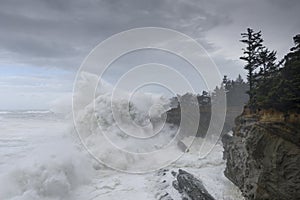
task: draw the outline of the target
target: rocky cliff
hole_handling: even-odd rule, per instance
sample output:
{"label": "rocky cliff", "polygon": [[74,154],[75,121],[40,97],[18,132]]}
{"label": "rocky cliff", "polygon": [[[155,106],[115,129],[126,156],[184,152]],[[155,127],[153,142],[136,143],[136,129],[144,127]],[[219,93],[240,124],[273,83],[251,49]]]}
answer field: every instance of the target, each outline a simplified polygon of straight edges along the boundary
{"label": "rocky cliff", "polygon": [[[199,108],[200,116],[196,137],[205,137],[210,124],[211,118],[211,102],[210,97],[206,96],[197,96]],[[172,98],[170,102],[171,102],[171,108],[166,113],[166,122],[180,127],[181,117],[181,104],[185,105],[185,109],[188,109],[190,104],[193,104],[193,100],[191,100],[192,94],[187,93],[179,98],[180,100],[180,104],[177,97]],[[225,122],[223,127],[222,134],[224,134],[232,130],[234,123],[235,118],[242,113],[244,104],[241,103],[240,105],[227,105]],[[193,121],[196,117],[192,115],[194,114],[193,110],[190,112],[186,112],[185,118],[189,119],[189,121]],[[193,133],[186,133],[187,136],[192,135],[196,135]],[[185,130],[190,130],[187,126]]]}
{"label": "rocky cliff", "polygon": [[[233,183],[239,187],[246,199],[257,200],[265,199],[278,200],[283,200],[300,199],[300,133],[298,115],[294,113],[291,120],[287,114],[274,113],[264,112],[253,115],[246,112],[236,119],[236,125],[232,135],[227,134],[223,137],[224,151],[224,158],[227,160],[226,165],[225,174]],[[279,115],[276,117],[273,115]],[[272,117],[268,120],[271,115]]]}

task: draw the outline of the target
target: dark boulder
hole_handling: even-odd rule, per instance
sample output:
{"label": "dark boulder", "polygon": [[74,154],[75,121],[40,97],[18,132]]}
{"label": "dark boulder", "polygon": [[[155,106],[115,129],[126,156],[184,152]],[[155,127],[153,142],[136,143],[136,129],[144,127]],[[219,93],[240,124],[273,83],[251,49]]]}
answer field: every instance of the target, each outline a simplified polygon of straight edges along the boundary
{"label": "dark boulder", "polygon": [[200,180],[196,178],[191,174],[183,170],[179,169],[177,176],[177,180],[173,182],[173,187],[182,195],[182,199],[188,199],[188,198],[192,200],[214,200],[214,199],[208,192],[205,188],[201,180]]}

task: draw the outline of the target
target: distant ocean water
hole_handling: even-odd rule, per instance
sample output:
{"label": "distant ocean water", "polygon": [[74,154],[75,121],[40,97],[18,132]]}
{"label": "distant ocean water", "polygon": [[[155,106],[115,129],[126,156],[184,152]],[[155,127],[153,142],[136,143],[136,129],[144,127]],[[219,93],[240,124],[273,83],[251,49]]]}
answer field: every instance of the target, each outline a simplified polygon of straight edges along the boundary
{"label": "distant ocean water", "polygon": [[15,114],[15,115],[20,114],[44,114],[53,113],[52,111],[48,110],[0,110],[0,115]]}
{"label": "distant ocean water", "polygon": [[52,119],[56,119],[63,118],[64,116],[64,114],[59,113],[55,113],[49,110],[0,110],[0,118],[19,118],[28,119],[33,118]]}

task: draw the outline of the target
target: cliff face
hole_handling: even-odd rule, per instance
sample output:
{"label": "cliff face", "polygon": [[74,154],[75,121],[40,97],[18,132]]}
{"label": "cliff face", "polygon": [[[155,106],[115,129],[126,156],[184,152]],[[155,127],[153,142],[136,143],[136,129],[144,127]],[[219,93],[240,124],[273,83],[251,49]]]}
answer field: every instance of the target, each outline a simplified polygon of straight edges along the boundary
{"label": "cliff face", "polygon": [[[185,131],[185,136],[192,136],[196,135],[197,137],[204,137],[208,129],[211,117],[211,98],[208,96],[195,96],[194,94],[186,93],[185,95],[172,98],[171,101],[171,109],[166,112],[166,122],[172,124],[179,127],[181,124],[181,117],[188,119],[187,122],[186,127],[181,126],[181,129]],[[189,128],[193,127],[195,123],[198,123],[198,129],[196,134]],[[198,117],[194,109],[196,105],[198,106],[200,114]],[[186,111],[182,113],[181,107]],[[199,117],[199,122],[194,121]]]}
{"label": "cliff face", "polygon": [[[208,129],[211,117],[211,107],[209,106],[201,106],[200,108],[199,106],[200,115],[196,137],[205,137],[206,134]],[[180,126],[181,118],[181,110],[179,105],[178,107],[174,108],[171,109],[166,112],[167,116],[166,121],[168,123],[173,124],[177,126]],[[196,117],[192,116],[193,112],[192,111],[190,112],[186,112],[189,114],[184,117],[190,120],[188,121],[193,121]],[[195,134],[192,132],[188,133],[190,132],[187,131],[186,136],[193,135]],[[189,130],[189,127],[186,127],[182,130]]]}
{"label": "cliff face", "polygon": [[236,119],[236,126],[232,135],[226,135],[222,138],[224,146],[224,157],[227,161],[226,162],[225,176],[229,178],[233,183],[239,187],[246,199],[253,199],[257,200],[264,199],[281,200],[296,199],[300,199],[300,138],[299,123],[288,123],[280,120],[276,121],[273,117],[270,121],[265,113],[264,116],[244,114]]}

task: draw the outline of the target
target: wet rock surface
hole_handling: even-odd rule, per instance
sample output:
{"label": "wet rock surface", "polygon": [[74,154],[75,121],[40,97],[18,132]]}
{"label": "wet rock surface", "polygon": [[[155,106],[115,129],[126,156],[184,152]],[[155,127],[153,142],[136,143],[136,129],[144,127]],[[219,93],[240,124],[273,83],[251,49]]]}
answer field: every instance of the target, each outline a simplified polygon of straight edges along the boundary
{"label": "wet rock surface", "polygon": [[225,135],[222,140],[224,147],[224,158],[226,162],[225,176],[230,179],[233,183],[239,187],[246,199],[257,200],[264,199],[281,200],[300,199],[300,135],[299,126],[296,124],[281,123],[261,121],[256,116],[242,116],[236,119],[236,127],[233,132],[233,135]]}
{"label": "wet rock surface", "polygon": [[173,186],[181,195],[183,200],[191,199],[192,200],[214,200],[214,199],[208,192],[205,188],[201,180],[200,180],[196,178],[191,174],[183,170],[179,169],[178,173],[174,172],[172,172],[173,176],[177,178],[174,182],[173,180]]}

